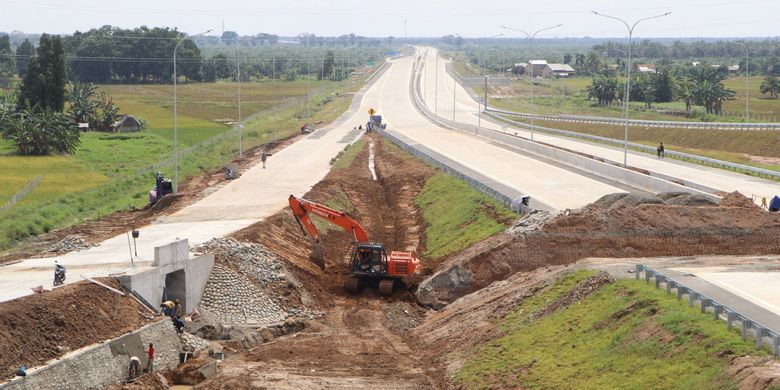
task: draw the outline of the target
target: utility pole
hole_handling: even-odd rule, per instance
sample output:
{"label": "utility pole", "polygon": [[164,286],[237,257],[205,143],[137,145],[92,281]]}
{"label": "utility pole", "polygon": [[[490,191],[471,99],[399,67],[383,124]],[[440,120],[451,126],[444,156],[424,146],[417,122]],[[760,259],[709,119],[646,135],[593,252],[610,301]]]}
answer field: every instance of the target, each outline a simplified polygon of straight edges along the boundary
{"label": "utility pole", "polygon": [[454,126],[455,121],[456,101],[456,81],[454,77],[453,78],[453,118],[452,120]]}
{"label": "utility pole", "polygon": [[[277,116],[278,102],[277,105],[275,105],[273,113],[274,117],[274,121],[273,140],[274,144],[276,142],[277,130]],[[274,91],[276,91],[275,67],[275,54],[274,52],[272,59],[272,83],[274,86]]]}
{"label": "utility pole", "polygon": [[438,73],[439,65],[438,67],[439,57],[439,51],[440,50],[436,49],[435,71],[435,114],[438,114]]}
{"label": "utility pole", "polygon": [[637,21],[631,26],[623,19],[607,15],[592,10],[594,14],[622,22],[626,27],[628,31],[628,49],[626,67],[626,84],[624,92],[623,106],[624,114],[624,167],[627,166],[628,129],[629,125],[628,105],[630,100],[631,65],[631,60],[632,38],[635,27],[642,21],[663,17],[671,14],[671,12],[666,13],[641,19]]}
{"label": "utility pole", "polygon": [[177,70],[177,50],[180,44],[186,40],[207,34],[212,31],[211,29],[195,35],[183,37],[179,39],[174,48],[173,59],[173,105],[174,111],[173,115],[174,123],[174,132],[173,155],[174,175],[173,192],[177,194],[178,186],[178,152],[177,119],[177,77],[178,79]]}
{"label": "utility pole", "polygon": [[237,78],[237,92],[238,100],[237,119],[236,123],[239,134],[239,158],[243,158],[243,130],[241,122],[241,78],[240,67],[239,40],[236,40],[236,56]]}
{"label": "utility pole", "polygon": [[523,30],[510,28],[505,26],[500,26],[500,27],[508,30],[520,32],[524,33],[527,37],[530,43],[530,55],[531,57],[527,66],[530,70],[529,77],[530,81],[531,95],[531,100],[532,108],[533,112],[531,116],[531,141],[533,141],[533,131],[535,126],[534,119],[535,121],[536,108],[534,96],[534,84],[533,80],[534,76],[533,55],[534,55],[533,44],[534,39],[537,34],[544,31],[560,27],[563,24],[558,24],[558,25],[545,28],[538,30],[532,34],[527,32]]}

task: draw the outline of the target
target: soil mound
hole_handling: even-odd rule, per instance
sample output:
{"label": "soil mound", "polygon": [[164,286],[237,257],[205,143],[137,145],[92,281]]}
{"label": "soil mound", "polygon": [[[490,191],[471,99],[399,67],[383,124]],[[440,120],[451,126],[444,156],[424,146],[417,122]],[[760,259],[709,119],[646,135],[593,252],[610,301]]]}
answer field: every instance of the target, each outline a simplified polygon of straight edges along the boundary
{"label": "soil mound", "polygon": [[780,253],[780,215],[763,211],[739,193],[728,194],[718,206],[705,198],[689,194],[666,193],[655,196],[631,194],[615,194],[607,195],[580,210],[559,215],[543,224],[540,228],[517,234],[508,233],[492,237],[453,257],[435,274],[421,283],[416,296],[421,303],[437,309],[468,293],[520,271],[527,272],[543,266],[570,264],[584,257],[631,257],[717,255],[760,255]]}
{"label": "soil mound", "polygon": [[[15,369],[24,364],[29,367],[39,366],[70,351],[127,333],[144,325],[149,322],[141,313],[148,314],[150,312],[129,296],[120,296],[104,288],[88,282],[80,282],[58,288],[53,291],[24,297],[0,303],[0,366],[3,370],[0,379],[10,378]],[[101,282],[118,289],[120,284],[111,278],[104,278]]]}
{"label": "soil mound", "polygon": [[719,204],[723,207],[731,207],[746,208],[759,209],[761,208],[748,198],[740,193],[735,191],[724,196]]}

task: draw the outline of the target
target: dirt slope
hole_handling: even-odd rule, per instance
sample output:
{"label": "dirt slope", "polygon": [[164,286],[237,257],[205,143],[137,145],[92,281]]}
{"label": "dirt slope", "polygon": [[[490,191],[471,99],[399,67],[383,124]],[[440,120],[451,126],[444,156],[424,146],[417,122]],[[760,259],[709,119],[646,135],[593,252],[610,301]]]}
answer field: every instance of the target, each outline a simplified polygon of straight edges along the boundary
{"label": "dirt slope", "polygon": [[[150,313],[137,302],[128,296],[120,296],[102,287],[86,282],[80,282],[60,287],[51,292],[27,296],[0,304],[0,379],[10,378],[21,363],[31,367],[43,365],[47,361],[61,356],[69,352],[97,342],[112,338],[134,330],[149,322],[138,312]],[[99,281],[118,289],[119,283],[110,277]]]}
{"label": "dirt slope", "polygon": [[780,253],[780,214],[765,212],[737,192],[724,198],[720,205],[709,204],[699,199],[677,194],[661,194],[657,197],[653,196],[616,194],[608,195],[590,205],[566,215],[561,214],[536,229],[519,233],[507,233],[489,238],[455,256],[432,277],[421,284],[418,299],[427,305],[440,307],[462,296],[515,273],[531,271],[544,266],[569,264],[586,257],[636,257],[710,255],[755,255]]}
{"label": "dirt slope", "polygon": [[[294,274],[312,298],[313,308],[325,313],[323,318],[307,322],[304,331],[281,337],[256,347],[225,364],[220,374],[200,384],[196,388],[219,389],[269,388],[282,389],[317,388],[415,389],[442,388],[443,378],[436,367],[418,359],[415,342],[409,338],[409,330],[421,320],[424,313],[415,303],[411,292],[399,291],[389,298],[378,297],[375,291],[368,289],[356,297],[343,292],[343,281],[348,276],[345,261],[351,246],[351,236],[340,230],[327,230],[322,236],[324,247],[324,269],[310,261],[311,242],[303,234],[289,211],[285,210],[266,220],[234,234],[233,238],[261,243],[285,259],[287,269]],[[307,194],[294,194],[321,203],[335,200],[350,208],[350,214],[367,229],[372,240],[384,243],[388,249],[422,251],[424,227],[413,200],[434,170],[417,160],[409,158],[398,150],[385,144],[379,136],[371,135],[366,139],[374,144],[378,181],[372,181],[367,167],[369,152],[368,142],[348,168],[334,170]]]}

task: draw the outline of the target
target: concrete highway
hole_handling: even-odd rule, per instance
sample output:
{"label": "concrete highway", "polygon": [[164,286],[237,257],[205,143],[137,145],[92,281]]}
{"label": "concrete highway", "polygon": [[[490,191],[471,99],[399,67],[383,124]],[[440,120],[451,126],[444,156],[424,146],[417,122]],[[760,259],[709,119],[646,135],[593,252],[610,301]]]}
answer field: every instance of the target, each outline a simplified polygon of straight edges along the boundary
{"label": "concrete highway", "polygon": [[[647,154],[629,151],[628,161],[629,165],[686,180],[725,192],[738,191],[749,198],[754,195],[770,199],[775,195],[780,195],[780,183],[729,171],[667,159],[661,159]],[[449,120],[453,117],[453,106],[455,121],[476,125],[480,122],[478,115],[479,105],[460,84],[454,83],[454,79],[445,71],[445,64],[450,59],[440,56],[436,65],[436,48],[419,48],[419,53],[424,57],[426,64],[421,82],[423,96],[429,108],[436,109],[439,115]],[[623,149],[534,132],[534,140],[551,144],[605,158],[613,161],[623,163]],[[488,121],[482,115],[481,126],[489,129],[504,130],[504,125]],[[530,131],[512,128],[511,132],[530,139]]]}
{"label": "concrete highway", "polygon": [[[388,70],[366,91],[359,103],[353,102],[354,110],[345,114],[332,126],[318,131],[276,153],[269,158],[267,170],[257,165],[233,181],[196,203],[139,230],[138,256],[134,258],[134,266],[148,266],[153,259],[154,247],[182,238],[188,238],[192,246],[214,237],[222,237],[272,215],[284,207],[289,194],[304,194],[328,173],[330,159],[361,134],[353,128],[366,122],[368,108],[374,108],[384,115],[392,129],[452,159],[468,166],[490,178],[513,188],[517,188],[555,209],[580,207],[606,194],[622,191],[615,187],[530,158],[476,138],[443,129],[433,125],[417,111],[410,100],[408,87],[414,59],[407,57],[394,60]],[[100,276],[122,272],[132,267],[127,235],[119,235],[85,251],[71,253],[55,258],[68,268],[68,283],[80,280],[79,275]],[[51,286],[54,258],[27,259],[0,269],[0,301],[30,294],[30,288],[38,285]]]}

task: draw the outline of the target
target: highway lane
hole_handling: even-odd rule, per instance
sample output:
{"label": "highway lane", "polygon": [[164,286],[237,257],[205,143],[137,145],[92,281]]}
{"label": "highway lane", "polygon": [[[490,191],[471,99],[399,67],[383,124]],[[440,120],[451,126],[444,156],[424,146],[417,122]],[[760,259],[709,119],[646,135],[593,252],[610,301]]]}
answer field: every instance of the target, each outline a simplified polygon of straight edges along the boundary
{"label": "highway lane", "polygon": [[624,191],[611,185],[580,175],[569,170],[542,162],[533,158],[476,137],[435,126],[417,110],[410,99],[408,87],[412,76],[413,58],[406,57],[392,61],[394,65],[388,70],[387,85],[380,99],[380,112],[385,116],[389,131],[396,132],[405,136],[448,158],[464,164],[485,176],[513,188],[519,189],[556,210],[581,207],[606,194]]}
{"label": "highway lane", "polygon": [[[629,165],[690,181],[725,192],[738,191],[748,197],[757,196],[770,198],[780,194],[780,184],[773,181],[715,168],[692,164],[676,160],[662,159],[650,155],[630,151],[628,158]],[[423,93],[429,107],[433,108],[438,100],[438,114],[447,119],[453,118],[453,94],[455,98],[455,121],[477,125],[480,121],[478,117],[478,104],[460,84],[453,85],[454,80],[445,70],[445,63],[450,59],[439,56],[438,71],[434,65],[436,61],[436,48],[422,48],[419,52],[424,56],[426,63],[421,82]],[[534,132],[534,139],[543,142],[601,157],[623,163],[623,149]],[[481,122],[481,126],[495,130],[503,130],[504,126],[487,120],[483,115]],[[530,138],[530,131],[512,128],[512,132],[524,137]],[[435,96],[438,85],[438,98]],[[434,79],[438,74],[438,82]]]}

